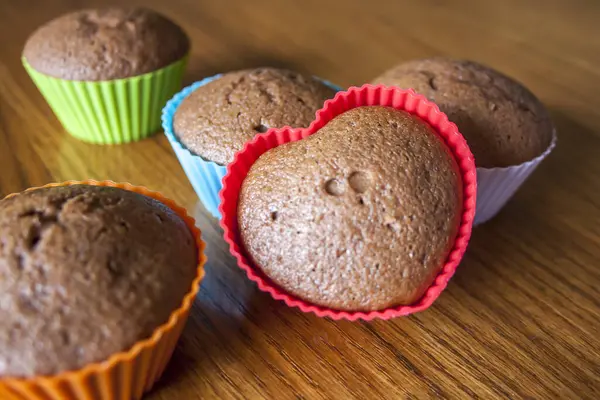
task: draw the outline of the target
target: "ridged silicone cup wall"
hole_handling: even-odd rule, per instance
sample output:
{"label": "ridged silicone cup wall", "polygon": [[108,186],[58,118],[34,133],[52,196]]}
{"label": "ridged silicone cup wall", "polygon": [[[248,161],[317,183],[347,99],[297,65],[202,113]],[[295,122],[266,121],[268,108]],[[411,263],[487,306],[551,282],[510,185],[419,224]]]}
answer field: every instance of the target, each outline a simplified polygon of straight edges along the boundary
{"label": "ridged silicone cup wall", "polygon": [[32,68],[23,57],[22,61],[24,67],[67,132],[78,139],[95,144],[117,144],[137,141],[148,137],[159,130],[161,110],[165,103],[180,89],[183,75],[188,57],[184,58],[161,69],[145,74],[123,79],[93,82],[87,81],[73,81],[56,78],[41,73]]}

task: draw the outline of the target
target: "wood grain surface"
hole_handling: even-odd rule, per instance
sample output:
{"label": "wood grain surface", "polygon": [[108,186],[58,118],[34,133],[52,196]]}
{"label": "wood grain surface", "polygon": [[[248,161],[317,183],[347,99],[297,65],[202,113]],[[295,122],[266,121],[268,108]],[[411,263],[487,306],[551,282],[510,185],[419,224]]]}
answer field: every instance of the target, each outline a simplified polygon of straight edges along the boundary
{"label": "wood grain surface", "polygon": [[208,244],[208,273],[172,363],[148,399],[411,399],[464,398],[600,399],[600,75],[600,2],[593,0],[479,0],[443,1],[289,0],[219,1],[213,0],[125,1],[155,8],[181,23],[193,39],[193,50],[185,84],[222,71],[264,65],[283,66],[314,74],[344,86],[362,84],[400,60],[441,54],[480,60],[522,81],[544,101],[550,109],[559,132],[559,145],[496,219],[474,231],[469,251],[446,291],[428,311],[405,318],[367,323],[336,322],[301,313],[263,295],[238,269],[223,240],[217,221],[204,212],[163,134],[139,143],[114,147],[88,145],[71,138],[63,130],[20,65],[20,54],[27,36],[40,24],[71,9],[104,4],[98,0],[1,0],[0,9],[0,196],[53,181],[90,178],[127,181],[162,191],[193,212]]}

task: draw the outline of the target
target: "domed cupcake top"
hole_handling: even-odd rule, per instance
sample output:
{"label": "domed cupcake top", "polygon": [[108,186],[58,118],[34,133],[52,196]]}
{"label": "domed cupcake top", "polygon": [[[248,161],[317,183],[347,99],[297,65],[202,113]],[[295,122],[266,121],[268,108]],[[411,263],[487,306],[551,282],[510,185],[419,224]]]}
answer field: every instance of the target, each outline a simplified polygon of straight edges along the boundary
{"label": "domed cupcake top", "polygon": [[268,128],[288,126],[297,127],[307,127],[314,119],[316,111],[322,107],[325,100],[334,96],[335,91],[315,78],[292,71],[272,68],[259,68],[228,73],[198,88],[183,101],[175,113],[173,126],[176,135],[191,152],[217,164],[224,165],[232,161],[236,151],[240,150],[244,144],[258,133],[265,132]]}
{"label": "domed cupcake top", "polygon": [[121,8],[81,10],[67,14],[50,21],[36,30],[27,40],[23,53],[24,58],[36,70],[41,73],[66,80],[95,81],[109,80],[132,77],[157,70],[182,58],[188,53],[190,46],[188,37],[180,27],[165,17],[151,10],[140,8],[129,9]]}
{"label": "domed cupcake top", "polygon": [[467,141],[475,157],[478,167],[504,167],[519,164],[533,159],[543,153],[551,143],[553,127],[548,112],[539,100],[521,84],[499,72],[475,62],[440,58],[407,61],[393,68],[374,79],[372,83],[398,87],[406,89],[411,88],[427,97],[438,105],[441,111],[447,114],[449,119],[456,124]]}
{"label": "domed cupcake top", "polygon": [[170,314],[180,305],[196,274],[197,252],[193,237],[183,220],[169,208],[154,199],[118,188],[80,185],[32,190],[0,201],[0,318],[3,327],[0,331],[0,376],[29,376],[51,374],[82,367],[90,363],[104,360],[113,354],[127,349],[137,341],[149,337],[156,328],[167,321]]}
{"label": "domed cupcake top", "polygon": [[264,153],[251,167],[242,185],[238,207],[238,220],[241,240],[250,259],[275,283],[286,291],[308,302],[334,309],[356,311],[377,310],[396,305],[413,303],[422,296],[444,264],[453,246],[462,214],[462,183],[456,162],[448,149],[432,128],[420,119],[403,111],[377,106],[353,108],[338,116],[308,138],[279,146]]}

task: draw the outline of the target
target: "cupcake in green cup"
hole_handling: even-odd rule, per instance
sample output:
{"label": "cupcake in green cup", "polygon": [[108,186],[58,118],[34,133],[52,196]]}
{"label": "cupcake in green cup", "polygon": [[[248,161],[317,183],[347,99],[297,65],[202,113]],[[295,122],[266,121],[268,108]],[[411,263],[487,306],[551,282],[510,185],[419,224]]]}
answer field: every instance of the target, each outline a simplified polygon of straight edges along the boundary
{"label": "cupcake in green cup", "polygon": [[180,88],[190,46],[189,38],[178,25],[156,12],[146,9],[107,8],[81,10],[58,17],[37,29],[27,40],[22,57],[24,67],[66,130],[75,137],[84,141],[99,144],[116,144],[136,141],[148,137],[160,129],[160,116],[162,107]]}

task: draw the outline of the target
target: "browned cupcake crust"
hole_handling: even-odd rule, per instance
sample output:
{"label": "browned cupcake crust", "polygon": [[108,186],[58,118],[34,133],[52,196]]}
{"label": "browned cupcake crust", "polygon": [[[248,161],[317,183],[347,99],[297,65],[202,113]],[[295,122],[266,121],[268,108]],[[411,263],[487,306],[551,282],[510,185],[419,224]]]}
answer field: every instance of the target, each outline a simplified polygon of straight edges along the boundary
{"label": "browned cupcake crust", "polygon": [[232,161],[235,154],[240,149],[259,132],[265,132],[268,128],[288,126],[297,127],[307,127],[315,117],[316,111],[321,108],[326,100],[334,96],[335,91],[313,77],[286,70],[270,68],[259,68],[228,73],[213,81],[200,87],[182,101],[174,116],[174,131],[183,144],[193,153],[217,164],[224,165]]}
{"label": "browned cupcake crust", "polygon": [[408,113],[385,107],[371,106],[353,109],[336,117],[316,133],[304,140],[279,146],[263,154],[252,166],[242,185],[238,208],[238,217],[241,239],[248,255],[265,274],[284,290],[311,303],[341,310],[377,310],[400,304],[412,304],[422,296],[442,267],[454,243],[462,210],[462,184],[455,159],[430,126]]}
{"label": "browned cupcake crust", "polygon": [[23,53],[24,58],[37,71],[50,76],[67,80],[90,81],[100,81],[132,77],[157,70],[182,58],[188,53],[190,46],[188,37],[180,27],[165,17],[151,10],[140,8],[131,9],[119,8],[81,10],[67,14],[50,21],[36,30],[27,40]]}
{"label": "browned cupcake crust", "polygon": [[104,360],[113,354],[130,348],[137,341],[149,337],[156,328],[167,321],[170,314],[181,305],[184,296],[189,290],[196,274],[197,252],[193,237],[182,219],[162,203],[143,195],[117,188],[80,185],[34,190],[0,201],[0,338],[0,375],[25,377],[50,374],[80,368],[90,363]]}
{"label": "browned cupcake crust", "polygon": [[471,61],[440,58],[407,61],[389,70],[373,80],[373,83],[404,88],[412,88],[437,104],[457,126],[466,139],[475,157],[477,166],[489,168],[516,165],[532,160],[543,153],[548,147],[552,139],[553,126],[548,113],[544,106],[531,92],[518,82],[488,67]]}

